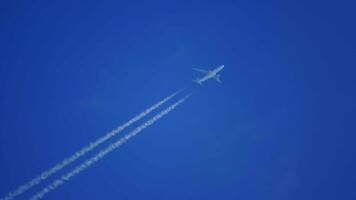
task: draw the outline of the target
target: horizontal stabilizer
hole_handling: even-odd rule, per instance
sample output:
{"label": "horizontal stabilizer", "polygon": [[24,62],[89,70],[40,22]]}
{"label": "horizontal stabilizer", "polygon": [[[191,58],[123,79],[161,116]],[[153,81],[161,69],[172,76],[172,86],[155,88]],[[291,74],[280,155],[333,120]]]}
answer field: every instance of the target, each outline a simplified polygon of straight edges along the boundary
{"label": "horizontal stabilizer", "polygon": [[195,79],[194,81],[193,79],[193,82],[198,83],[200,85],[202,85],[202,83],[199,79]]}

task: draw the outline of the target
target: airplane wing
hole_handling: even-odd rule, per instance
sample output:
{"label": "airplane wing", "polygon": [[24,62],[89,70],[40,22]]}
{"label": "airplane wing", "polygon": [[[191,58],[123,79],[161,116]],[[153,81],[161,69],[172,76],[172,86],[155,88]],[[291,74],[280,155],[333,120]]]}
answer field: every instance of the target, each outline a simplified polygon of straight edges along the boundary
{"label": "airplane wing", "polygon": [[195,68],[191,68],[194,70],[201,73],[207,74],[208,72],[209,71],[201,69]]}
{"label": "airplane wing", "polygon": [[220,74],[216,74],[218,75],[214,76],[214,79],[219,83],[221,83]]}

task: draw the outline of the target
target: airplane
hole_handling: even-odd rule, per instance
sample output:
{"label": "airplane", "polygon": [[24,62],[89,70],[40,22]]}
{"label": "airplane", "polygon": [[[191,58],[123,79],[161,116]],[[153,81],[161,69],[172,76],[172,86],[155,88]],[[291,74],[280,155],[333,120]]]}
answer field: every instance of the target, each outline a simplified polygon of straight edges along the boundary
{"label": "airplane", "polygon": [[198,72],[200,72],[206,74],[204,77],[198,78],[194,80],[193,81],[201,85],[202,85],[202,83],[209,79],[214,78],[217,82],[221,83],[220,76],[220,74],[218,74],[224,67],[224,65],[222,65],[212,70],[206,70],[195,68],[191,68],[194,70]]}

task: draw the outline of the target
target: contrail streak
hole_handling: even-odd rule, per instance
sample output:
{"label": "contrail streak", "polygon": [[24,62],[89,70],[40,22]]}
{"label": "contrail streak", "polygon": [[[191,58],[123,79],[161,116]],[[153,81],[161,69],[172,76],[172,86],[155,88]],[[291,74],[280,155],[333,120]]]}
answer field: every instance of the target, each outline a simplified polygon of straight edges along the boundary
{"label": "contrail streak", "polygon": [[142,131],[173,110],[179,105],[185,101],[190,95],[186,96],[159,113],[129,133],[110,145],[105,149],[101,150],[99,153],[87,160],[82,164],[78,166],[74,169],[61,177],[54,181],[43,189],[38,193],[31,197],[30,200],[38,200],[42,198],[48,193],[54,190],[65,183],[71,178],[78,174],[98,161],[111,152],[119,147],[131,138],[135,136]]}
{"label": "contrail streak", "polygon": [[125,123],[120,126],[109,132],[105,135],[92,142],[85,146],[81,149],[65,159],[51,168],[43,172],[38,176],[34,178],[26,183],[20,186],[14,191],[9,193],[4,197],[0,199],[1,200],[11,200],[17,196],[20,195],[45,180],[49,177],[65,167],[95,148],[106,141],[115,136],[126,128],[144,117],[162,105],[182,91],[183,90],[179,90],[155,104],[150,107]]}

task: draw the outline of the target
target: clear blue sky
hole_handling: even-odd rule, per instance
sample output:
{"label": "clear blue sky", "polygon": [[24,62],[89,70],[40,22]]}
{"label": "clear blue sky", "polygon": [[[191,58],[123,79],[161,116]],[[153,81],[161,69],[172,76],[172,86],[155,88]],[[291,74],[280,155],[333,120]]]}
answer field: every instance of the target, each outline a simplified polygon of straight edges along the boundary
{"label": "clear blue sky", "polygon": [[[255,200],[316,199],[356,199],[356,148],[355,123],[356,25],[355,3],[338,1],[254,1],[8,1],[0,4],[0,197],[71,154],[89,142],[114,128],[162,98],[181,88],[186,88],[185,92],[194,91],[194,95],[184,104],[98,163],[48,195],[46,199],[147,199],[164,200],[199,199],[224,200],[247,199]],[[225,64],[221,84],[209,80],[201,88],[190,81],[198,76],[190,67],[212,68],[220,64]],[[51,179],[18,199],[26,199],[48,183]]]}

